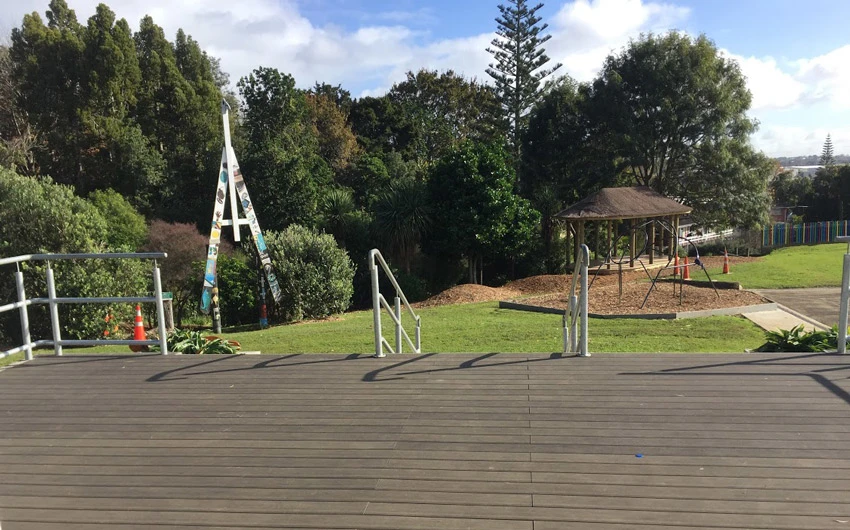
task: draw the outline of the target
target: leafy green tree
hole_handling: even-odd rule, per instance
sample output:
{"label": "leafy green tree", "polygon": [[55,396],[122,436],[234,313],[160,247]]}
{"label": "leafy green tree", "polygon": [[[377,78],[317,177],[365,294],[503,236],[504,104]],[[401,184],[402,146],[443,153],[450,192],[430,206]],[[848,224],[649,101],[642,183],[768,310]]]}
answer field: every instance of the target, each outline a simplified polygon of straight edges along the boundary
{"label": "leafy green tree", "polygon": [[316,96],[322,96],[333,102],[342,114],[347,118],[350,112],[351,108],[353,102],[349,91],[345,89],[340,85],[333,85],[326,83],[322,83],[316,82],[310,90],[310,94]]}
{"label": "leafy green tree", "polygon": [[18,105],[21,97],[18,77],[14,74],[14,67],[8,46],[0,46],[0,167],[4,167],[18,171],[23,174],[34,174],[36,170],[33,150],[36,140],[36,134],[30,125],[26,112]]}
{"label": "leafy green tree", "polygon": [[247,145],[247,152],[242,161],[243,172],[250,183],[256,211],[264,226],[279,230],[294,222],[313,227],[317,223],[321,188],[331,182],[333,173],[319,154],[319,143],[313,129],[305,94],[295,88],[295,79],[272,68],[261,67],[239,81],[238,86],[243,99],[243,124]]}
{"label": "leafy green tree", "polygon": [[428,190],[432,211],[433,224],[426,242],[426,251],[434,255],[448,257],[461,256],[467,260],[470,283],[482,283],[484,259],[499,255],[515,258],[523,256],[531,249],[540,221],[540,214],[532,208],[529,201],[513,193],[514,175],[506,153],[502,148],[467,142],[449,152],[432,170],[428,182]]}
{"label": "leafy green tree", "polygon": [[773,204],[777,206],[803,206],[808,205],[812,202],[813,186],[813,180],[807,177],[800,176],[791,171],[785,171],[778,174],[771,180],[769,188],[773,199]]}
{"label": "leafy green tree", "polygon": [[599,76],[592,85],[590,119],[599,125],[599,142],[609,145],[619,164],[620,174],[625,181],[651,187],[660,193],[680,199],[694,208],[693,215],[698,222],[711,226],[750,226],[765,221],[768,202],[766,191],[767,180],[772,173],[769,162],[749,145],[749,136],[755,129],[755,124],[746,114],[752,98],[738,64],[722,56],[712,42],[705,36],[695,37],[673,32],[662,36],[646,35],[631,43],[622,53],[608,57]]}
{"label": "leafy green tree", "polygon": [[470,140],[488,143],[502,140],[504,131],[499,105],[495,92],[491,87],[473,80],[468,80],[450,70],[443,73],[423,69],[415,73],[408,72],[405,81],[395,84],[387,94],[394,107],[399,110],[401,122],[408,133],[408,156],[428,166],[453,146],[466,140]]}
{"label": "leafy green tree", "polygon": [[527,113],[539,97],[541,81],[560,67],[560,62],[549,68],[543,68],[550,61],[543,47],[552,35],[541,36],[541,32],[547,30],[548,24],[539,25],[542,19],[536,14],[544,5],[541,3],[531,8],[526,0],[508,0],[508,5],[500,4],[498,8],[502,16],[496,18],[498,37],[493,40],[487,51],[492,54],[495,62],[490,64],[486,72],[494,80],[498,97],[508,117],[510,130],[510,137],[516,167],[520,168],[522,137],[527,127]]}
{"label": "leafy green tree", "polygon": [[340,178],[342,184],[352,189],[356,203],[362,207],[370,207],[379,193],[388,187],[394,178],[380,157],[370,154],[362,154]]}
{"label": "leafy green tree", "polygon": [[136,211],[130,203],[121,195],[112,189],[95,191],[87,198],[97,209],[106,221],[107,225],[107,245],[112,249],[122,249],[134,252],[143,246],[147,238],[148,228],[144,217]]}
{"label": "leafy green tree", "polygon": [[334,101],[323,95],[307,94],[306,100],[314,135],[318,140],[318,146],[319,154],[335,173],[339,174],[346,170],[354,159],[359,155],[360,149],[355,136],[347,123],[346,116]]}

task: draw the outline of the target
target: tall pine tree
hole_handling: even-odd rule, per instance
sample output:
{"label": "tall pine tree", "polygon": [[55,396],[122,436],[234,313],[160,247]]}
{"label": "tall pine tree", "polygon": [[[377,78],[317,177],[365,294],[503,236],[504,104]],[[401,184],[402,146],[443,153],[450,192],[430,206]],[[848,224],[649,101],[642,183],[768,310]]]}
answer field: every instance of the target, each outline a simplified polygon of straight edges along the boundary
{"label": "tall pine tree", "polygon": [[833,147],[830,134],[828,134],[824,143],[822,153],[820,159],[820,165],[824,166],[825,168],[829,168],[835,164],[835,160],[834,156]]}
{"label": "tall pine tree", "polygon": [[547,28],[548,24],[539,25],[541,18],[535,14],[543,7],[542,3],[532,7],[528,6],[526,0],[508,0],[509,6],[501,4],[497,7],[502,15],[496,18],[498,37],[493,40],[487,51],[493,55],[496,63],[491,63],[486,71],[495,81],[498,97],[508,116],[510,126],[509,131],[515,165],[519,168],[521,140],[527,128],[529,110],[541,93],[540,82],[560,67],[559,63],[548,69],[542,67],[550,61],[542,45],[550,39],[551,35],[540,36],[541,32]]}

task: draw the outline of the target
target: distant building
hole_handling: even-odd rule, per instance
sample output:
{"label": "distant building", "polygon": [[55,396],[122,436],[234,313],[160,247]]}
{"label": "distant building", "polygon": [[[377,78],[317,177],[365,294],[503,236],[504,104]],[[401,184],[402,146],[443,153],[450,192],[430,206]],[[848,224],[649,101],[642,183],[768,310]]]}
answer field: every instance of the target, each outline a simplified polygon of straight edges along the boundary
{"label": "distant building", "polygon": [[799,176],[814,177],[819,169],[824,166],[818,165],[811,165],[809,166],[787,166],[779,168],[783,171],[791,171],[794,175]]}

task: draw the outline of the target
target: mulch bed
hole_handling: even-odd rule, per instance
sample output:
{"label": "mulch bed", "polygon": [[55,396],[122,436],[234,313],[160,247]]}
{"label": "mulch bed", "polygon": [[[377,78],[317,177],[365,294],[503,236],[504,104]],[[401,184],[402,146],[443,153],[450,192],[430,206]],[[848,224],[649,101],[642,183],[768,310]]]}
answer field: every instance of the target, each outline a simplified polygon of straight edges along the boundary
{"label": "mulch bed", "polygon": [[[600,314],[644,314],[695,311],[761,304],[768,302],[763,297],[747,291],[728,289],[719,289],[719,299],[711,287],[686,283],[681,303],[677,284],[675,295],[672,283],[659,283],[657,289],[650,295],[644,308],[639,308],[650,286],[643,270],[623,272],[623,293],[620,297],[617,274],[598,275],[589,291],[589,312]],[[422,307],[512,299],[521,303],[562,309],[567,306],[566,296],[571,288],[572,275],[540,275],[513,281],[500,288],[469,284],[458,285],[413,306]],[[722,266],[723,256],[702,257],[707,268]],[[755,261],[761,258],[730,256],[730,265],[733,269],[736,263]],[[704,281],[704,275],[697,267],[691,267],[692,278]],[[672,270],[661,274],[665,278],[669,278]],[[590,277],[595,272],[591,268]],[[656,271],[650,270],[653,277]]]}

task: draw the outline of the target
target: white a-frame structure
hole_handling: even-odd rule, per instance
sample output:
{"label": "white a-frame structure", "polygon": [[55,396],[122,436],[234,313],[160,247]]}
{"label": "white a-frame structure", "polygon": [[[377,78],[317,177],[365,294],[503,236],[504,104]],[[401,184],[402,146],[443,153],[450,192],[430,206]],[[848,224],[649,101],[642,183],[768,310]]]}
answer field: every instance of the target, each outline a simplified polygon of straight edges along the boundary
{"label": "white a-frame structure", "polygon": [[[213,303],[218,303],[214,289],[216,285],[216,267],[222,227],[233,226],[234,241],[240,242],[240,230],[242,225],[248,225],[258,253],[271,292],[275,301],[280,301],[281,290],[273,269],[266,245],[247,188],[240,171],[231,143],[229,120],[230,107],[224,99],[221,104],[225,143],[222,154],[210,236],[201,303],[201,311],[208,313]],[[230,219],[224,219],[225,203],[228,193],[231,213]],[[245,216],[239,218],[239,205]]]}

